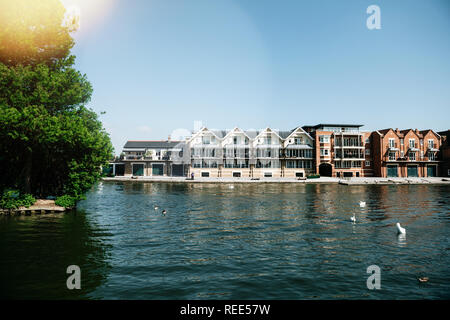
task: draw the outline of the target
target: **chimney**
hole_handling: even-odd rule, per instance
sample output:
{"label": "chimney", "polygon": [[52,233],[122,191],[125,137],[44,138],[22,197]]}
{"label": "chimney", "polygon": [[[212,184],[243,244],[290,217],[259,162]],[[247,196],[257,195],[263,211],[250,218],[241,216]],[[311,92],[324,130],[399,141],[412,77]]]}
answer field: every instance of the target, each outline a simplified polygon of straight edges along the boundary
{"label": "chimney", "polygon": [[397,127],[395,131],[397,134],[400,134],[400,131]]}
{"label": "chimney", "polygon": [[419,131],[416,127],[415,132],[418,136],[419,135]]}

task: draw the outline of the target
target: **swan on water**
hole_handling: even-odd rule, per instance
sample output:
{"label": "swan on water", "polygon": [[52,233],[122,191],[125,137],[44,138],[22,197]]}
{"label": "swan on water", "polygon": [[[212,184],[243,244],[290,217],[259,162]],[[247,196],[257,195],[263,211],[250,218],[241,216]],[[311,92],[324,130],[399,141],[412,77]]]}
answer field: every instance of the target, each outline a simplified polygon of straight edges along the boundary
{"label": "swan on water", "polygon": [[365,207],[366,206],[366,202],[360,201],[359,203],[360,207]]}
{"label": "swan on water", "polygon": [[165,215],[166,214],[166,210],[164,210],[166,209],[162,210],[162,214]]}
{"label": "swan on water", "polygon": [[353,222],[356,222],[355,212],[352,217],[349,219]]}
{"label": "swan on water", "polygon": [[158,210],[159,207],[155,205],[154,208],[154,210]]}
{"label": "swan on water", "polygon": [[400,223],[397,223],[396,226],[397,226],[397,230],[399,234],[406,234],[406,229],[400,226]]}

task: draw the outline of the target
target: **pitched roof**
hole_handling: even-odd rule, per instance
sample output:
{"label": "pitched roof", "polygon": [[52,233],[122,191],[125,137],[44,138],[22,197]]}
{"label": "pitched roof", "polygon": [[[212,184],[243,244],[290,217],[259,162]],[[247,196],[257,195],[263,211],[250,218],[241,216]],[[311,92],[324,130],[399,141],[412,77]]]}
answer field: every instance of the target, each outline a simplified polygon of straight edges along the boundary
{"label": "pitched roof", "polygon": [[169,140],[162,141],[164,140],[157,141],[153,140],[151,141],[127,141],[123,148],[126,149],[133,149],[137,148],[142,149],[146,149],[167,148],[172,148],[176,146],[185,143],[181,141],[167,141]]}
{"label": "pitched roof", "polygon": [[228,132],[227,130],[209,130],[213,133],[218,137],[222,139],[224,137],[225,137]]}
{"label": "pitched roof", "polygon": [[400,132],[405,135],[409,132],[411,131],[417,136],[420,138],[424,137],[423,136],[420,132],[418,133],[416,132],[417,128],[416,130],[410,128],[410,129],[401,130]]}
{"label": "pitched roof", "polygon": [[244,131],[245,133],[250,139],[253,139],[261,132],[257,130],[246,130]]}
{"label": "pitched roof", "polygon": [[279,136],[283,139],[286,139],[295,129],[294,130],[286,131],[278,131]]}
{"label": "pitched roof", "polygon": [[313,126],[309,125],[304,126],[302,127],[310,128],[314,128],[316,129],[322,127],[351,127],[358,128],[363,126],[364,125],[356,124],[330,124],[326,123],[328,124],[318,124]]}

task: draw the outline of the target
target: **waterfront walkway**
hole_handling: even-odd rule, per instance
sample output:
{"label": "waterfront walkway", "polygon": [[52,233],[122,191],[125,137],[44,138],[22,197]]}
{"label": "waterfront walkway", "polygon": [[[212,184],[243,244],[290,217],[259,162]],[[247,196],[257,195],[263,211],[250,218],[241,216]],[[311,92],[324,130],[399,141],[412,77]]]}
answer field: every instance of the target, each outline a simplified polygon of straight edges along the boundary
{"label": "waterfront walkway", "polygon": [[118,177],[106,177],[101,180],[106,181],[121,181],[144,182],[195,183],[301,183],[305,184],[314,183],[333,183],[347,185],[387,184],[450,184],[450,178],[435,177],[425,178],[386,178],[374,177],[354,178],[344,179],[329,177],[323,177],[311,179],[298,180],[297,178],[260,178],[258,181],[250,178],[204,178],[199,177],[192,180],[188,179],[185,177],[149,177],[145,176],[135,177],[127,177],[122,176]]}

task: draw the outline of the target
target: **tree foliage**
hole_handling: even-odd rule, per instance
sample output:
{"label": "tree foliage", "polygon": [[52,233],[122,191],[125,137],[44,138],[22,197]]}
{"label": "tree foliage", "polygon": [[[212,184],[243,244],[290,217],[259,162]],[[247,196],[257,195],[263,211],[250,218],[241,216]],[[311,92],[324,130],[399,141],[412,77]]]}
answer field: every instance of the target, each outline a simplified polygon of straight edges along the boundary
{"label": "tree foliage", "polygon": [[[79,199],[100,176],[100,166],[104,165],[112,155],[112,146],[108,135],[103,128],[96,113],[86,107],[92,93],[92,87],[85,76],[72,67],[76,58],[69,54],[74,42],[69,34],[72,27],[64,21],[64,8],[58,0],[0,0],[0,188],[13,187],[38,196],[69,194]],[[18,37],[13,38],[14,30],[17,30]]]}

